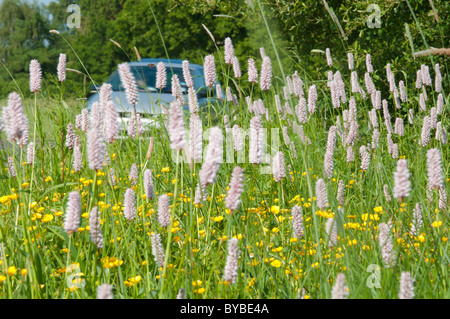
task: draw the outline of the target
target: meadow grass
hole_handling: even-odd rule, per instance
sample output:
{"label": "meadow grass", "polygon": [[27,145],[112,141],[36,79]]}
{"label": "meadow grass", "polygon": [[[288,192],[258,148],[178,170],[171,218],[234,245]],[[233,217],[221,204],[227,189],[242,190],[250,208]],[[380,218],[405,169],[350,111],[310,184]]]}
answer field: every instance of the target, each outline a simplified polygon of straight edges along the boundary
{"label": "meadow grass", "polygon": [[[332,176],[327,179],[324,170],[324,158],[329,129],[348,107],[333,108],[325,77],[305,81],[304,89],[315,83],[319,89],[316,110],[302,126],[311,144],[305,144],[293,130],[292,123],[299,120],[285,108],[279,113],[274,103],[276,94],[294,110],[300,101],[292,94],[284,101],[282,86],[274,82],[270,90],[261,92],[257,84],[250,89],[237,91],[230,68],[223,63],[222,52],[218,49],[217,68],[225,77],[224,89],[229,85],[238,96],[237,104],[224,101],[231,128],[235,124],[247,130],[254,115],[247,107],[245,97],[250,95],[253,101],[261,98],[268,111],[268,118],[262,115],[262,123],[267,132],[268,151],[272,158],[275,145],[268,141],[278,141],[285,158],[286,176],[278,184],[270,174],[261,174],[262,164],[249,163],[250,144],[245,146],[245,162],[237,163],[237,153],[232,151],[233,162],[224,159],[215,182],[207,187],[207,199],[201,204],[193,203],[202,163],[177,163],[176,159],[185,156],[173,152],[165,125],[166,115],[157,115],[161,128],[149,127],[148,135],[154,138],[151,158],[146,158],[149,136],[128,137],[123,131],[119,140],[107,145],[109,159],[99,171],[89,169],[87,159],[86,134],[77,128],[83,155],[83,169],[78,173],[72,169],[73,152],[65,146],[66,127],[84,107],[83,103],[74,100],[63,102],[64,96],[48,99],[38,97],[36,103],[38,111],[36,160],[33,165],[24,164],[25,149],[5,147],[1,148],[0,219],[1,262],[0,295],[4,298],[96,298],[96,288],[103,283],[114,285],[114,298],[175,298],[182,287],[189,298],[330,298],[337,274],[344,273],[350,298],[398,298],[400,272],[409,271],[415,280],[414,291],[416,298],[449,298],[448,241],[450,226],[447,200],[445,209],[439,209],[439,191],[433,190],[431,202],[426,197],[427,174],[426,151],[434,147],[441,151],[444,175],[444,188],[448,189],[449,154],[447,145],[434,138],[434,129],[425,148],[420,143],[423,118],[436,103],[437,94],[428,88],[428,111],[421,113],[418,98],[419,90],[410,89],[401,109],[395,109],[392,94],[383,96],[389,103],[391,116],[403,118],[405,126],[404,136],[391,135],[398,148],[398,157],[406,159],[411,175],[412,191],[402,202],[395,199],[387,201],[383,193],[383,185],[388,185],[391,196],[394,185],[394,173],[398,159],[389,154],[382,109],[376,111],[380,134],[379,147],[370,150],[370,163],[367,170],[361,170],[360,146],[372,143],[372,129],[368,127],[368,111],[372,109],[371,101],[356,93],[358,135],[353,147],[355,161],[346,161],[347,149],[337,135]],[[82,195],[82,217],[79,231],[70,235],[63,229],[68,193],[76,190]],[[238,165],[244,169],[244,189],[238,211],[229,212],[224,203],[233,168]],[[238,276],[234,285],[223,280],[228,243],[232,237],[238,238],[240,251]],[[393,224],[392,234],[396,264],[392,267],[385,267],[379,241],[379,225],[389,221]],[[104,248],[98,249],[89,239],[89,213],[95,205],[100,209]],[[161,227],[157,219],[158,197],[167,193],[171,201],[169,228]],[[130,222],[123,215],[124,195],[128,187],[136,191],[137,217]],[[161,235],[166,258],[164,268],[158,265],[152,252],[150,235],[155,232]],[[300,239],[294,238],[291,210],[294,205],[302,206],[304,233]],[[327,209],[317,208],[315,186],[319,178],[325,179],[328,198]],[[422,206],[423,224],[416,236],[411,233],[412,213],[417,202]],[[150,199],[145,197],[143,175],[145,169],[152,169],[155,197]],[[31,142],[34,135],[34,98],[22,101],[29,121]],[[339,221],[337,244],[329,246],[330,237],[325,226],[329,218]],[[217,123],[208,112],[202,112],[203,131],[217,124],[226,136],[222,115]],[[139,176],[137,186],[131,186],[128,177],[132,164],[137,164]],[[345,183],[344,203],[340,206],[336,198],[339,179]],[[13,155],[17,175],[14,179],[8,172],[7,159]],[[438,120],[448,128],[448,102]],[[349,72],[341,68],[349,100],[350,90]],[[288,139],[294,142],[295,152],[281,132],[285,125],[288,129]],[[407,122],[407,109],[414,109],[413,125]],[[370,288],[374,273],[379,274],[379,286]],[[118,184],[113,185],[108,171],[114,169]],[[384,77],[384,70],[374,70],[379,76]],[[3,131],[0,136],[5,143],[7,138]],[[223,143],[226,150],[234,145]],[[220,106],[208,105],[207,110]],[[209,142],[205,134],[204,146]]]}

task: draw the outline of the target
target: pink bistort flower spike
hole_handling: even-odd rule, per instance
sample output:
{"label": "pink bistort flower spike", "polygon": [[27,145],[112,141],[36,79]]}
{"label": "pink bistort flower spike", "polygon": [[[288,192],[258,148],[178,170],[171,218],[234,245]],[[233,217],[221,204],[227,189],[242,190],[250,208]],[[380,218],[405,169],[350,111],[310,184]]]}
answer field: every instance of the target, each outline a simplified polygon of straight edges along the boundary
{"label": "pink bistort flower spike", "polygon": [[190,147],[189,149],[192,160],[197,163],[201,162],[203,154],[203,139],[202,124],[200,116],[197,114],[192,114],[190,118]]}
{"label": "pink bistort flower spike", "polygon": [[30,75],[30,91],[36,94],[39,90],[40,92],[42,77],[42,73],[40,64],[37,59],[33,59],[30,63],[29,69]]}
{"label": "pink bistort flower spike", "polygon": [[303,225],[303,214],[301,206],[297,205],[292,208],[292,224],[294,232],[294,237],[298,239],[299,239],[303,236],[304,232]]}
{"label": "pink bistort flower spike", "polygon": [[185,126],[183,118],[182,110],[179,102],[175,101],[170,103],[169,116],[169,125],[168,130],[170,137],[171,144],[171,148],[179,151],[184,148],[186,144],[185,135]]}
{"label": "pink bistort flower spike", "polygon": [[153,182],[152,176],[152,172],[150,169],[146,169],[144,173],[144,188],[147,200],[148,200],[152,199],[154,195]]}
{"label": "pink bistort flower spike", "polygon": [[438,189],[443,185],[444,179],[442,167],[441,155],[439,149],[434,148],[427,151],[427,162],[428,184],[431,190],[433,188]]}
{"label": "pink bistort flower spike", "polygon": [[160,90],[164,89],[166,87],[167,83],[167,73],[166,68],[163,62],[159,62],[156,67],[157,68],[156,77],[156,88]]}
{"label": "pink bistort flower spike", "polygon": [[68,199],[65,218],[64,219],[64,229],[67,233],[72,234],[75,232],[77,232],[80,225],[81,213],[81,197],[78,191],[73,191],[68,194]]}
{"label": "pink bistort flower spike", "polygon": [[273,159],[272,165],[273,178],[274,178],[276,182],[281,182],[284,177],[286,176],[285,165],[284,157],[283,152],[277,152]]}
{"label": "pink bistort flower spike", "polygon": [[397,163],[396,173],[394,171],[394,190],[393,188],[394,197],[401,201],[405,198],[409,196],[411,190],[410,173],[407,165],[407,161],[404,159],[400,159]]}
{"label": "pink bistort flower spike", "polygon": [[136,81],[135,77],[132,72],[128,63],[122,63],[118,65],[118,70],[121,82],[125,90],[127,100],[129,104],[133,106],[137,104],[138,100],[138,90]]}
{"label": "pink bistort flower spike", "polygon": [[327,208],[328,204],[327,192],[325,183],[323,179],[318,179],[320,180],[317,180],[315,189],[316,193],[316,199],[318,208],[323,211],[324,210]]}
{"label": "pink bistort flower spike", "polygon": [[371,55],[369,54],[367,54],[366,57],[366,68],[368,73],[373,73],[373,68],[371,59]]}
{"label": "pink bistort flower spike", "polygon": [[186,60],[185,59],[182,63],[183,75],[183,77],[187,87],[193,89],[194,87],[193,81],[192,78],[189,67],[189,62]]}
{"label": "pink bistort flower spike", "polygon": [[97,299],[114,299],[114,296],[112,291],[113,287],[112,285],[108,284],[103,284],[97,287]]}
{"label": "pink bistort flower spike", "polygon": [[93,170],[98,170],[102,169],[105,156],[105,149],[106,149],[103,137],[100,128],[95,126],[92,126],[89,131],[87,141],[87,148],[89,168]]}
{"label": "pink bistort flower spike", "polygon": [[66,61],[67,57],[66,54],[61,53],[59,57],[59,61],[57,69],[57,73],[58,79],[60,82],[64,82],[66,79]]}
{"label": "pink bistort flower spike", "polygon": [[97,249],[100,249],[104,247],[104,240],[101,229],[100,214],[100,210],[95,205],[90,212],[89,215],[89,229],[90,239],[97,247]]}
{"label": "pink bistort flower spike", "polygon": [[239,61],[235,55],[232,60],[233,69],[234,73],[234,76],[238,79],[240,79],[242,75],[239,63]]}
{"label": "pink bistort flower spike", "polygon": [[238,166],[236,166],[233,170],[227,196],[225,199],[225,205],[230,211],[234,211],[238,209],[241,201],[240,197],[243,191],[243,184],[244,180],[243,173],[243,169]]}
{"label": "pink bistort flower spike", "polygon": [[341,273],[339,273],[336,277],[335,283],[332,289],[331,293],[332,299],[347,299],[349,292],[348,293],[348,288],[346,284],[346,281],[345,274]]}
{"label": "pink bistort flower spike", "polygon": [[255,63],[254,59],[250,58],[248,61],[248,78],[249,82],[254,83],[258,82],[258,72]]}
{"label": "pink bistort flower spike", "polygon": [[125,217],[125,218],[131,222],[136,216],[136,205],[135,192],[132,188],[128,188],[125,193],[124,198],[124,208],[123,213]]}
{"label": "pink bistort flower spike", "polygon": [[325,52],[327,61],[327,65],[330,66],[332,65],[332,60],[330,50],[329,48],[326,48]]}
{"label": "pink bistort flower spike", "polygon": [[211,88],[215,85],[216,79],[215,64],[213,55],[209,55],[205,57],[204,62],[204,69],[205,85]]}
{"label": "pink bistort flower spike", "polygon": [[225,281],[231,283],[229,284],[235,283],[236,280],[238,276],[238,269],[239,265],[238,262],[238,258],[240,253],[238,245],[238,241],[239,242],[237,238],[233,238],[229,240],[228,247],[228,252],[225,269],[224,270],[224,279]]}
{"label": "pink bistort flower spike", "polygon": [[267,55],[263,60],[260,77],[260,86],[261,90],[266,91],[270,89],[271,88],[272,70],[271,61],[270,59]]}
{"label": "pink bistort flower spike", "polygon": [[231,65],[233,62],[234,53],[234,49],[231,38],[227,37],[224,42],[224,53],[225,63],[229,65]]}
{"label": "pink bistort flower spike", "polygon": [[167,228],[170,224],[170,211],[169,213],[170,200],[167,194],[164,194],[159,197],[158,206],[158,220],[161,226]]}
{"label": "pink bistort flower spike", "polygon": [[414,297],[414,281],[412,277],[410,272],[403,272],[401,273],[400,282],[400,289],[399,296],[398,294],[399,299],[413,299]]}
{"label": "pink bistort flower spike", "polygon": [[155,232],[151,234],[151,238],[152,252],[155,261],[159,267],[164,267],[165,257],[164,249],[162,243],[160,234],[159,234]]}

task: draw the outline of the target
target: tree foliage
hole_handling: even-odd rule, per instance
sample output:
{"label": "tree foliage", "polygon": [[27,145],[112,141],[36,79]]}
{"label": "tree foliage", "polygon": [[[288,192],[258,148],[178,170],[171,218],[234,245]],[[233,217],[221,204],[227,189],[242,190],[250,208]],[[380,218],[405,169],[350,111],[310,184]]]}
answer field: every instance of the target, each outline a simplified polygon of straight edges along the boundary
{"label": "tree foliage", "polygon": [[[0,58],[2,63],[7,66],[10,73],[15,76],[18,83],[25,85],[26,74],[31,59],[38,56],[43,66],[44,70],[48,69],[51,56],[51,51],[46,49],[46,36],[48,33],[48,20],[46,16],[41,13],[37,5],[14,0],[4,0],[0,5]],[[0,64],[0,94],[4,94],[12,90],[14,86],[10,76],[4,67]]]}

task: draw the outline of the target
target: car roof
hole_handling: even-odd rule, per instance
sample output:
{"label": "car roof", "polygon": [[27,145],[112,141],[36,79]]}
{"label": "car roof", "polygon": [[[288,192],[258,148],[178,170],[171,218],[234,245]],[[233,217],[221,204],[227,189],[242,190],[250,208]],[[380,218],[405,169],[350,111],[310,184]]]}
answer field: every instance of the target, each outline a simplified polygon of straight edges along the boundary
{"label": "car roof", "polygon": [[[127,62],[131,65],[145,65],[150,63],[155,64],[162,62],[167,66],[182,66],[182,62],[185,60],[177,59],[172,59],[152,58],[142,58],[141,61],[137,61]],[[193,64],[189,63],[189,67],[192,69],[199,69],[203,70],[203,66],[197,64]]]}

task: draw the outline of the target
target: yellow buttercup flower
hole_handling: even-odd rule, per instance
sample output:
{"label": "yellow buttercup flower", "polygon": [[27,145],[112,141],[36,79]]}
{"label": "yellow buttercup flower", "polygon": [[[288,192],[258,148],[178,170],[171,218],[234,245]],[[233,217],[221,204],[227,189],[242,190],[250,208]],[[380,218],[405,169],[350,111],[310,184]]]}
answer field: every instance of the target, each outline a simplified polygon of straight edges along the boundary
{"label": "yellow buttercup flower", "polygon": [[378,206],[380,207],[374,207],[373,210],[377,213],[381,213],[382,211],[382,206]]}
{"label": "yellow buttercup flower", "polygon": [[118,266],[123,264],[123,261],[118,259],[117,257],[113,257],[111,258],[107,257],[102,259],[104,269],[105,268],[111,268],[118,267]]}
{"label": "yellow buttercup flower", "polygon": [[270,210],[271,213],[278,214],[280,212],[280,208],[279,206],[275,206],[275,205],[271,207]]}
{"label": "yellow buttercup flower", "polygon": [[313,268],[318,268],[319,264],[319,262],[316,262],[310,266]]}
{"label": "yellow buttercup flower", "polygon": [[17,271],[17,268],[14,266],[10,266],[8,269],[8,275],[11,276],[15,275]]}
{"label": "yellow buttercup flower", "polygon": [[203,294],[204,293],[206,289],[202,287],[203,288],[199,288],[197,291],[198,294]]}
{"label": "yellow buttercup flower", "polygon": [[44,224],[45,223],[52,221],[54,218],[53,214],[45,214],[41,220]]}
{"label": "yellow buttercup flower", "polygon": [[282,265],[281,261],[280,261],[276,259],[271,262],[271,266],[278,268],[279,267]]}
{"label": "yellow buttercup flower", "polygon": [[442,225],[442,221],[434,221],[431,226],[435,228],[441,226]]}

